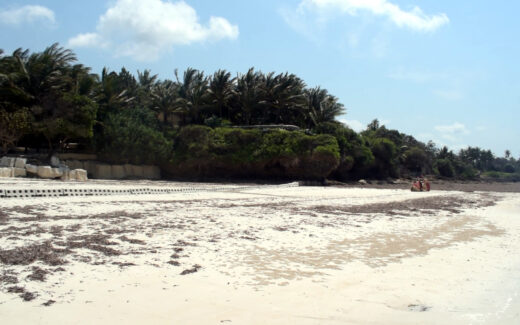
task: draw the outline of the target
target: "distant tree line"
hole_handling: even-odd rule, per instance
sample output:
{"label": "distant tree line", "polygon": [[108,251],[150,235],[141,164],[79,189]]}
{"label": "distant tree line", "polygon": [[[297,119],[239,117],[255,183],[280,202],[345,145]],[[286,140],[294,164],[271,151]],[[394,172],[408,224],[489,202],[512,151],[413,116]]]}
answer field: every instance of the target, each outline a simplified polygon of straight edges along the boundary
{"label": "distant tree line", "polygon": [[[97,153],[100,158],[108,162],[156,164],[172,176],[213,177],[220,175],[241,177],[334,178],[342,181],[363,178],[391,178],[423,174],[435,174],[441,177],[471,179],[483,175],[488,177],[514,179],[520,171],[520,162],[506,153],[505,157],[497,158],[488,150],[470,147],[455,154],[446,147],[439,149],[431,142],[425,144],[410,136],[382,126],[375,119],[363,132],[357,133],[335,119],[346,111],[342,103],[325,89],[319,87],[309,88],[302,79],[291,73],[263,73],[252,68],[242,74],[233,75],[223,69],[209,75],[190,67],[181,74],[176,70],[172,79],[160,80],[147,69],[134,75],[123,68],[119,73],[104,68],[101,75],[92,73],[90,68],[78,63],[72,51],[54,44],[41,52],[33,53],[19,48],[9,55],[0,50],[0,145],[4,155],[17,146],[45,150],[49,155],[69,148],[71,143],[79,144],[78,150]],[[280,124],[297,126],[302,131],[269,130],[249,130],[231,127]]]}

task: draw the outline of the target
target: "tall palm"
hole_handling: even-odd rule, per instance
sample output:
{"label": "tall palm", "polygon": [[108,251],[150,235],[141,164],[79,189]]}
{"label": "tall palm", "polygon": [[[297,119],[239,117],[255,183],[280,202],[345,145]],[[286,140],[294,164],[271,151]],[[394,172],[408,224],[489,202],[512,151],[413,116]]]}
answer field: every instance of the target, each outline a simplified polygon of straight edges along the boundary
{"label": "tall palm", "polygon": [[283,73],[275,76],[274,73],[269,73],[266,77],[262,87],[264,100],[263,103],[266,107],[270,116],[270,122],[279,123],[283,123],[298,124],[301,119],[305,105],[304,89],[305,85],[303,81],[293,74]]}
{"label": "tall palm", "polygon": [[177,114],[181,115],[184,113],[180,107],[179,102],[178,91],[179,85],[171,80],[164,80],[166,81],[159,82],[153,87],[151,91],[152,105],[152,110],[161,115],[162,115],[163,129],[169,124],[169,119],[172,114]]}
{"label": "tall palm", "polygon": [[76,60],[76,56],[71,50],[60,47],[57,42],[44,50],[43,52],[35,53],[29,56],[25,65],[29,80],[27,87],[29,92],[35,97],[37,104],[42,107],[46,114],[52,114],[53,106],[56,96],[63,92],[68,85],[68,81],[64,76],[71,65]]}
{"label": "tall palm", "polygon": [[238,75],[236,85],[236,107],[237,105],[235,120],[239,123],[250,125],[252,121],[253,116],[258,110],[260,106],[259,104],[261,100],[261,85],[264,79],[264,77],[261,72],[254,71],[254,68],[250,68],[246,74]]}
{"label": "tall palm", "polygon": [[182,81],[180,81],[177,70],[176,69],[175,74],[179,88],[180,105],[183,110],[187,111],[190,118],[190,122],[194,124],[198,124],[202,123],[204,119],[201,111],[206,107],[208,92],[207,93],[208,85],[208,80],[201,71],[191,68],[189,68],[184,72]]}
{"label": "tall palm", "polygon": [[11,56],[4,56],[0,57],[0,102],[2,102],[4,107],[8,106],[27,107],[31,105],[34,101],[34,97],[28,90],[30,82],[30,76],[27,70],[26,65],[29,55],[29,50],[23,50],[20,48],[13,52]]}
{"label": "tall palm", "polygon": [[225,117],[229,120],[229,105],[235,94],[234,84],[236,79],[231,77],[231,73],[224,70],[219,70],[213,74],[209,81],[208,95],[208,99],[215,109],[216,112],[221,119]]}
{"label": "tall palm", "polygon": [[116,112],[128,107],[134,102],[135,98],[130,93],[127,88],[128,80],[120,78],[120,76],[115,72],[108,72],[108,68],[103,68],[101,75],[101,78],[97,92],[96,98],[99,104],[98,116],[97,118],[99,122],[103,121],[109,113]]}
{"label": "tall palm", "polygon": [[330,122],[334,121],[336,117],[344,113],[345,111],[343,104],[339,103],[337,98],[329,94],[327,90],[318,87],[306,90],[307,122],[310,124],[307,126],[316,126],[324,122]]}
{"label": "tall palm", "polygon": [[137,96],[139,104],[144,107],[149,107],[152,105],[151,100],[151,92],[157,81],[158,76],[151,74],[150,70],[145,70],[143,72],[138,71],[138,79],[137,77],[138,83]]}

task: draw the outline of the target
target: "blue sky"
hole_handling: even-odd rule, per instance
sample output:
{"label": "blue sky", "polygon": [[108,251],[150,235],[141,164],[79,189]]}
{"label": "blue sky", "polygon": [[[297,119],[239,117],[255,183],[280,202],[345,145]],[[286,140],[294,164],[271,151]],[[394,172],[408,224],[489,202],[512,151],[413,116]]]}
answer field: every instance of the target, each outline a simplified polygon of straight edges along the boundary
{"label": "blue sky", "polygon": [[471,145],[491,150],[499,157],[508,148],[516,158],[520,157],[520,67],[517,61],[520,57],[519,24],[516,16],[520,9],[520,2],[501,0],[494,1],[410,0],[221,0],[217,1],[201,0],[171,1],[162,0],[18,1],[0,0],[0,47],[8,53],[19,47],[40,51],[54,42],[73,49],[81,62],[99,73],[104,66],[117,71],[123,66],[133,72],[149,69],[163,78],[174,78],[173,71],[193,67],[211,73],[219,69],[226,69],[234,73],[244,72],[253,65],[257,70],[296,73],[311,87],[319,85],[338,97],[347,108],[347,114],[340,119],[358,131],[363,128],[376,117],[388,127],[410,134],[422,141],[432,140],[440,146],[445,145],[455,150]]}

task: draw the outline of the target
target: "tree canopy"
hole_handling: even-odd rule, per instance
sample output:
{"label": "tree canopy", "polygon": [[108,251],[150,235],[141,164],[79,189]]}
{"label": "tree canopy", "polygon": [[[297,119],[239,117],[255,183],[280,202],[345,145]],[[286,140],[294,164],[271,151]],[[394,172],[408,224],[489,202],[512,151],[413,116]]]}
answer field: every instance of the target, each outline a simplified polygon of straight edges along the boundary
{"label": "tree canopy", "polygon": [[[57,44],[53,44],[41,52],[32,53],[21,48],[8,55],[0,50],[0,148],[5,154],[17,146],[47,150],[50,157],[55,151],[66,150],[69,143],[79,143],[82,150],[96,153],[106,161],[160,164],[180,164],[179,156],[194,162],[195,152],[209,150],[198,154],[224,165],[223,159],[252,159],[242,155],[251,155],[266,168],[272,164],[287,165],[283,155],[299,160],[298,166],[307,166],[309,174],[328,173],[320,176],[344,180],[412,176],[426,173],[448,178],[473,178],[483,174],[499,178],[503,173],[517,175],[520,171],[520,164],[507,149],[503,157],[495,157],[492,151],[470,146],[455,153],[446,147],[438,148],[433,142],[423,143],[411,136],[385,127],[376,119],[369,123],[364,131],[357,133],[336,119],[347,111],[337,97],[320,87],[309,87],[300,77],[288,72],[264,72],[251,68],[244,73],[233,74],[225,70],[219,70],[211,74],[192,68],[183,72],[175,71],[170,79],[161,80],[149,70],[137,71],[136,76],[124,68],[119,72],[103,69],[100,75],[91,72],[90,68],[78,63],[74,52]],[[271,135],[260,132],[239,133],[224,130],[231,127],[247,127],[261,125],[291,125],[300,129],[293,134],[271,131]],[[271,162],[260,159],[260,152],[273,154]],[[210,141],[197,138],[196,134],[217,137]],[[209,127],[219,131],[202,131],[195,126]],[[237,154],[223,153],[234,149]],[[240,138],[240,146],[232,145]],[[212,144],[202,148],[202,143]],[[327,163],[319,164],[320,159]]]}

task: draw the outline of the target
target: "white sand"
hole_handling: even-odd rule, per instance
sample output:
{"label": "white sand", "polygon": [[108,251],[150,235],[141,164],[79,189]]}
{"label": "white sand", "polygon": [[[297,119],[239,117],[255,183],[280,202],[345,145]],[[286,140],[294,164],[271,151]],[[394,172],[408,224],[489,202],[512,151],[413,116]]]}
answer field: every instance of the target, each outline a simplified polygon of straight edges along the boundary
{"label": "white sand", "polygon": [[[6,292],[12,284],[0,283],[0,324],[238,324],[520,324],[520,194],[491,194],[498,201],[495,206],[464,208],[458,213],[442,210],[429,215],[428,211],[375,213],[369,209],[351,214],[342,208],[421,198],[441,200],[469,199],[475,202],[489,200],[489,194],[452,192],[413,193],[409,191],[279,186],[230,186],[230,191],[212,191],[207,184],[189,184],[200,187],[200,191],[170,195],[5,199],[0,199],[0,208],[10,213],[11,219],[0,227],[0,249],[7,250],[52,239],[54,245],[75,235],[106,234],[115,245],[107,246],[121,251],[123,255],[109,256],[89,248],[75,248],[72,253],[63,257],[68,263],[60,266],[66,271],[49,273],[44,282],[27,279],[33,265],[49,271],[58,268],[37,261],[29,265],[1,265],[1,274],[15,274],[20,282],[16,285],[37,293],[36,299],[25,303],[17,294]],[[134,182],[109,183],[90,182],[89,187],[136,186]],[[12,186],[55,186],[60,182],[26,183],[18,182]],[[202,267],[195,274],[179,275],[196,264]],[[160,182],[147,184],[151,186],[186,186],[182,184]],[[123,235],[144,242],[137,244],[121,239]],[[57,301],[47,308],[41,304],[51,299]],[[50,218],[37,220],[29,219],[36,214]],[[115,218],[123,210],[133,215]],[[174,248],[183,248],[173,259]],[[136,264],[122,267],[113,262]],[[39,226],[44,232],[29,233]],[[179,266],[168,264],[173,260],[179,262]],[[29,205],[33,210],[23,211]],[[15,230],[9,227],[27,228]]]}

